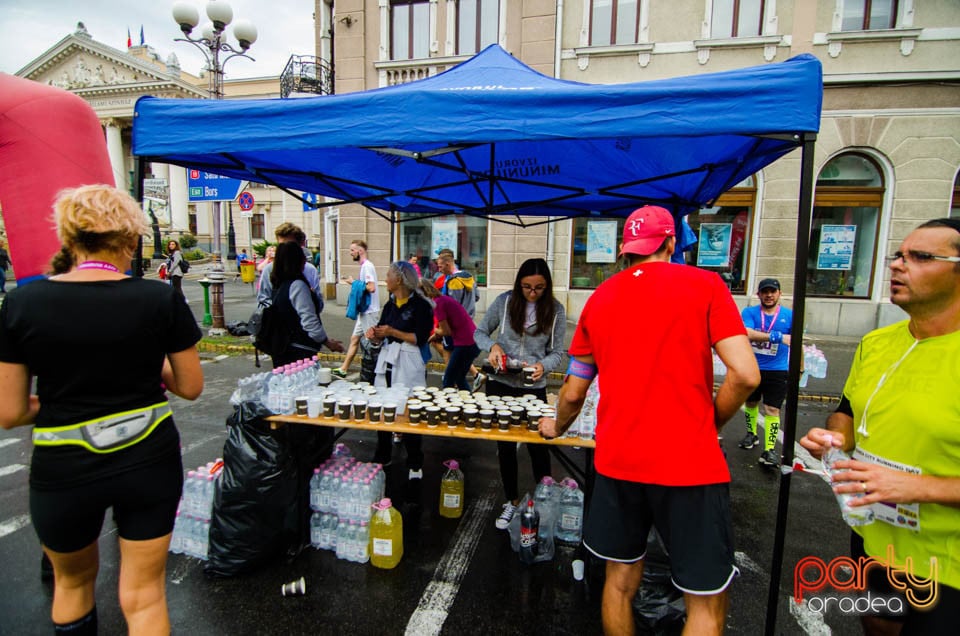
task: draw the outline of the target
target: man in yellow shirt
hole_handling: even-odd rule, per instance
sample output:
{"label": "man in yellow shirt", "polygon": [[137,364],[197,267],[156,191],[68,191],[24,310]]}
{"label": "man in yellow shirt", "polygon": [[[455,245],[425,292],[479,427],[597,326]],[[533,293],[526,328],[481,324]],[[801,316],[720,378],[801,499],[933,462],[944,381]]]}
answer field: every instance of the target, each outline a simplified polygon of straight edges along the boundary
{"label": "man in yellow shirt", "polygon": [[866,634],[954,634],[960,622],[960,219],[940,219],[924,223],[906,237],[889,260],[891,301],[907,313],[910,319],[870,332],[860,343],[837,411],[828,418],[825,429],[813,428],[799,442],[817,457],[831,444],[852,453],[852,460],[836,462],[840,472],[834,475],[834,492],[862,494],[850,506],[871,506],[876,521],[855,528],[851,544],[854,559],[867,555],[886,565],[868,570],[869,593],[888,597],[896,592],[888,581],[888,572],[905,572],[915,577],[906,595],[903,615],[866,614],[861,617]]}

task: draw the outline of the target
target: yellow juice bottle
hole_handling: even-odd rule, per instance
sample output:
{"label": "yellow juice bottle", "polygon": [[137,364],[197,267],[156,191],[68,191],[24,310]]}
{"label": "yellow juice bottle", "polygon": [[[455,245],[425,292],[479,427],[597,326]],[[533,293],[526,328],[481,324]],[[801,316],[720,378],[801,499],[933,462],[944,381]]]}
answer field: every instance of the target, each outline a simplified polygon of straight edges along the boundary
{"label": "yellow juice bottle", "polygon": [[373,505],[375,509],[370,526],[370,539],[369,548],[370,562],[376,567],[387,569],[392,569],[400,562],[403,552],[403,535],[402,518],[399,512],[393,507],[390,498],[385,498]]}
{"label": "yellow juice bottle", "polygon": [[443,463],[448,469],[442,478],[439,505],[439,514],[444,517],[451,518],[458,518],[462,515],[465,485],[463,473],[459,469],[459,463],[455,460],[449,460]]}

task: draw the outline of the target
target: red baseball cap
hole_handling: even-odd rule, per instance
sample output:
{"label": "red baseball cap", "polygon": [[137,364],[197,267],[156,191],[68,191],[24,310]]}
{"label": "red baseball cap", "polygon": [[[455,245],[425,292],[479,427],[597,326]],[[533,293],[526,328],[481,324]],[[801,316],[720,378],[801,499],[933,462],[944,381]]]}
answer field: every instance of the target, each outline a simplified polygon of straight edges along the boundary
{"label": "red baseball cap", "polygon": [[624,224],[623,243],[620,254],[631,254],[647,256],[657,251],[666,237],[675,236],[675,223],[672,214],[664,208],[657,206],[645,206],[633,211]]}

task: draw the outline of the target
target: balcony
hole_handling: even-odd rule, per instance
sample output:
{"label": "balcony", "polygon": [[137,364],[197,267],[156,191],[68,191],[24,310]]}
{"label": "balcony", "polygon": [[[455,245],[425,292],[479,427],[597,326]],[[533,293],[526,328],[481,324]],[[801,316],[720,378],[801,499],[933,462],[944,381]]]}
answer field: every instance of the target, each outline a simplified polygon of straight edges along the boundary
{"label": "balcony", "polygon": [[294,56],[290,57],[280,77],[281,97],[286,99],[292,95],[334,95],[334,72],[330,63],[314,56]]}
{"label": "balcony", "polygon": [[395,60],[375,62],[374,65],[379,75],[379,86],[383,87],[403,84],[431,77],[469,59],[471,55],[461,55],[407,60]]}

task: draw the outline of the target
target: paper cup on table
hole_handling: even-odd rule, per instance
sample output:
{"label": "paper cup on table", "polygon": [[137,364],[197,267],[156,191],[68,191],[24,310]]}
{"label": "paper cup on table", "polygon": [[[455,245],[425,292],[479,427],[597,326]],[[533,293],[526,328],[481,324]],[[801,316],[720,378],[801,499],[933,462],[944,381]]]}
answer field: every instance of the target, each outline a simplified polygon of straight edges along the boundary
{"label": "paper cup on table", "polygon": [[455,428],[460,424],[462,408],[458,406],[447,406],[446,413],[447,426],[450,428]]}
{"label": "paper cup on table", "polygon": [[383,412],[383,422],[387,424],[393,424],[396,420],[397,404],[393,402],[383,403],[382,414]]}
{"label": "paper cup on table", "polygon": [[337,409],[338,419],[341,421],[349,421],[352,414],[352,401],[347,397],[346,399],[342,399],[337,402]]}
{"label": "paper cup on table", "polygon": [[463,417],[466,429],[471,430],[475,429],[479,420],[479,410],[475,408],[464,408],[463,413]]}
{"label": "paper cup on table", "polygon": [[434,427],[438,426],[441,418],[441,408],[437,406],[428,406],[425,410],[427,427]]}
{"label": "paper cup on table", "polygon": [[366,419],[367,413],[367,402],[362,400],[356,400],[352,402],[353,412],[353,419],[356,421],[362,421]]}
{"label": "paper cup on table", "polygon": [[538,431],[538,426],[542,415],[540,411],[536,410],[532,410],[527,413],[528,430],[534,431]]}
{"label": "paper cup on table", "polygon": [[295,398],[295,411],[298,416],[308,416],[308,398],[305,396],[300,396]]}
{"label": "paper cup on table", "polygon": [[517,427],[521,426],[524,420],[526,411],[523,407],[514,405],[510,409],[510,425],[513,427]]}
{"label": "paper cup on table", "polygon": [[407,406],[408,410],[409,422],[412,425],[419,425],[422,419],[424,408],[419,401],[414,405],[411,400]]}
{"label": "paper cup on table", "polygon": [[382,410],[383,406],[381,402],[369,402],[367,408],[367,419],[372,423],[379,423],[381,419]]}
{"label": "paper cup on table", "polygon": [[332,396],[328,396],[323,399],[323,408],[322,412],[324,417],[331,418],[335,417],[337,410],[337,399]]}
{"label": "paper cup on table", "polygon": [[507,410],[498,410],[496,413],[498,426],[501,431],[507,431],[510,429],[511,421],[511,411]]}
{"label": "paper cup on table", "polygon": [[479,417],[480,425],[483,430],[491,430],[492,428],[494,417],[494,411],[489,409],[481,409],[479,412]]}

